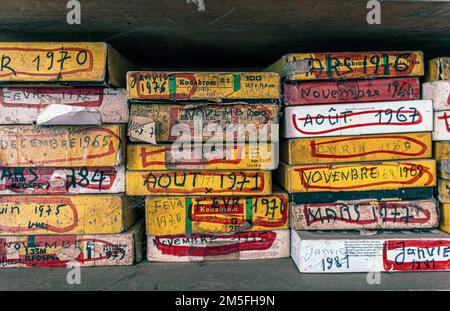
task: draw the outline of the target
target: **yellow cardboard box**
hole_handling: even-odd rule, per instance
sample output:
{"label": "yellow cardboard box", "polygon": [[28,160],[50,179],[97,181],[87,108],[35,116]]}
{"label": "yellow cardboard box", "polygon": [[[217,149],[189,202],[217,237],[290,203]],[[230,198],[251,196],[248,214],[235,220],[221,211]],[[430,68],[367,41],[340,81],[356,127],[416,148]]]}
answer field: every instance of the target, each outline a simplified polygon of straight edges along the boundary
{"label": "yellow cardboard box", "polygon": [[440,230],[450,234],[450,204],[441,204],[441,218],[439,230],[440,228]]}
{"label": "yellow cardboard box", "polygon": [[0,68],[0,82],[13,83],[40,83],[44,84],[51,83],[63,84],[67,83],[86,84],[94,84],[109,85],[119,87],[125,85],[125,76],[126,72],[133,69],[133,66],[108,44],[95,42],[50,42],[46,43],[40,42],[14,42],[8,43],[4,42],[0,44],[0,50],[2,65]]}
{"label": "yellow cardboard box", "polygon": [[146,219],[147,235],[155,236],[174,235],[184,235],[210,233],[233,233],[239,231],[260,231],[282,229],[288,229],[289,200],[286,193],[281,191],[274,191],[273,195],[247,197],[233,196],[224,196],[212,197],[206,196],[150,197],[146,197]]}
{"label": "yellow cardboard box", "polygon": [[426,78],[428,80],[426,81],[445,80],[450,80],[450,57],[442,57],[440,58],[436,58],[431,60],[430,59]]}
{"label": "yellow cardboard box", "polygon": [[254,170],[274,170],[278,164],[278,146],[274,143],[256,143],[252,144],[246,143],[230,143],[229,145],[225,144],[216,145],[212,144],[206,144],[197,146],[189,144],[179,149],[174,145],[167,144],[161,145],[139,144],[131,144],[127,146],[127,168],[130,170],[181,170],[185,169],[198,170],[237,170],[241,169]]}
{"label": "yellow cardboard box", "polygon": [[152,195],[264,195],[271,194],[272,188],[271,172],[265,171],[163,171],[126,171],[126,194],[131,196]]}
{"label": "yellow cardboard box", "polygon": [[431,133],[408,133],[404,134],[392,134],[372,135],[313,138],[306,138],[282,140],[280,144],[281,152],[281,160],[289,164],[313,164],[332,163],[373,161],[418,158],[428,158],[432,157],[432,144]]}
{"label": "yellow cardboard box", "polygon": [[346,79],[363,79],[379,77],[424,76],[424,66],[423,53],[419,51],[392,51],[390,52],[342,52],[320,53],[294,53],[285,55],[278,61],[266,69],[266,71],[272,71],[280,73],[281,78],[294,81],[311,80],[326,80],[331,79],[335,80]]}
{"label": "yellow cardboard box", "polygon": [[450,141],[435,141],[434,144],[434,158],[439,161],[440,160],[450,160]]}
{"label": "yellow cardboard box", "polygon": [[[157,142],[184,141],[218,141],[225,142],[228,135],[242,141],[257,141],[258,137],[251,136],[254,134],[262,137],[267,134],[268,141],[278,141],[279,130],[278,125],[279,106],[272,104],[237,104],[229,105],[203,104],[182,105],[178,104],[131,104],[129,127],[134,128],[144,127],[146,123],[155,123],[151,131]],[[142,141],[140,140],[130,136],[130,141]],[[137,120],[137,117],[144,120]]]}
{"label": "yellow cardboard box", "polygon": [[289,193],[308,192],[316,192],[325,191],[329,192],[346,191],[383,190],[390,190],[402,188],[419,187],[433,187],[436,183],[436,167],[435,160],[406,160],[402,161],[376,162],[341,164],[294,166],[290,166],[281,161],[275,175],[277,180]]}
{"label": "yellow cardboard box", "polygon": [[138,100],[209,100],[232,99],[272,99],[277,100],[280,96],[280,78],[277,73],[257,72],[163,72],[141,71],[139,72],[128,72],[127,77],[127,87],[129,99]]}
{"label": "yellow cardboard box", "polygon": [[135,222],[135,203],[139,199],[118,195],[52,195],[34,196],[24,195],[22,196],[0,196],[0,235],[32,235],[88,234],[109,234],[122,232]]}
{"label": "yellow cardboard box", "polygon": [[113,125],[105,125],[101,127],[69,127],[65,126],[45,127],[40,127],[29,125],[18,125],[14,126],[0,126],[0,166],[23,167],[33,167],[37,166],[56,167],[99,166],[117,166],[123,163],[125,143],[125,126]]}

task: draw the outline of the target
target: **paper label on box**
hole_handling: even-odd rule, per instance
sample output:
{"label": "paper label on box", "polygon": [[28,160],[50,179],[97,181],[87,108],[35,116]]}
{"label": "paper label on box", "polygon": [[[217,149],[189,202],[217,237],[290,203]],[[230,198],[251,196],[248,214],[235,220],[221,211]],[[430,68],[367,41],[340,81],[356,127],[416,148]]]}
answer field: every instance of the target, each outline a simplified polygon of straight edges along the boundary
{"label": "paper label on box", "polygon": [[387,78],[385,79],[362,80],[326,81],[316,81],[296,83],[284,83],[284,104],[289,105],[325,104],[340,103],[365,102],[370,102],[400,100],[414,100],[420,98],[419,78]]}

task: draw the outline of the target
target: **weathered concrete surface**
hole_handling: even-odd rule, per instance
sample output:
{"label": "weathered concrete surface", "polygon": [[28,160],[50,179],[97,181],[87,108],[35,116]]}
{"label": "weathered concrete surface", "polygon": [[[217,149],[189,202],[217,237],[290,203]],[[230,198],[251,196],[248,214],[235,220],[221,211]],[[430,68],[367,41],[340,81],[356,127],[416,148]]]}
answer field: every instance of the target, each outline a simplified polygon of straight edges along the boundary
{"label": "weathered concrete surface", "polygon": [[109,267],[83,268],[81,272],[81,285],[67,285],[66,276],[68,269],[4,269],[0,271],[0,291],[11,290],[215,290],[362,290],[437,290],[450,290],[450,272],[381,273],[381,285],[369,285],[366,281],[367,273],[333,274],[300,274],[291,259],[280,259],[278,260],[243,261],[227,261],[207,262],[202,264],[190,263],[181,263],[172,264],[143,262],[133,267]]}

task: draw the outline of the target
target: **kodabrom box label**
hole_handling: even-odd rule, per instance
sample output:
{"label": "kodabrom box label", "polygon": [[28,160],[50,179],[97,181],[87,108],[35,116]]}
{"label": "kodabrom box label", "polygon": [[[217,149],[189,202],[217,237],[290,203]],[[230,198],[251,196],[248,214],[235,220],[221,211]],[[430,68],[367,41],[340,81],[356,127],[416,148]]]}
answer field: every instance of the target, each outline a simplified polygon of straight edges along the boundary
{"label": "kodabrom box label", "polygon": [[428,158],[432,157],[432,144],[431,133],[407,133],[405,134],[370,135],[316,138],[303,138],[284,140],[281,141],[281,160],[289,164],[315,164],[345,162],[354,162],[388,160],[419,158]]}
{"label": "kodabrom box label", "polygon": [[[148,123],[154,122],[156,141],[160,142],[179,141],[218,141],[225,142],[228,137],[234,138],[244,141],[256,141],[266,139],[272,141],[278,141],[278,120],[279,106],[271,104],[246,104],[218,105],[214,104],[182,105],[169,104],[165,105],[143,104],[132,104],[130,112],[130,120],[136,117],[145,117]],[[145,124],[129,124],[136,129]],[[134,137],[130,137],[130,141],[140,141]]]}
{"label": "kodabrom box label", "polygon": [[264,171],[164,171],[126,171],[126,191],[127,195],[135,196],[146,195],[263,195],[270,194],[272,189],[271,172]]}
{"label": "kodabrom box label", "polygon": [[433,107],[435,111],[450,110],[450,81],[434,81],[432,82],[427,82],[422,84],[422,98],[424,99],[433,100]]}
{"label": "kodabrom box label", "polygon": [[390,231],[371,236],[364,236],[357,232],[335,233],[326,234],[307,231],[299,231],[291,230],[291,255],[300,272],[307,273],[327,273],[401,271],[445,271],[450,270],[450,235],[436,230],[429,232],[412,233],[407,231]]}
{"label": "kodabrom box label", "polygon": [[432,59],[429,63],[427,75],[427,81],[444,80],[450,80],[450,57],[442,57],[440,58]]}
{"label": "kodabrom box label", "polygon": [[246,231],[262,231],[288,228],[289,203],[287,193],[277,192],[271,195],[261,196],[256,195],[251,197],[227,196],[210,197],[206,196],[172,197],[146,197],[146,233],[152,236],[175,235],[183,235],[211,233],[230,233]]}
{"label": "kodabrom box label", "polygon": [[79,84],[83,83],[102,84],[109,84],[113,86],[122,86],[126,70],[131,70],[131,66],[120,54],[105,43],[78,42],[40,43],[31,42],[25,43],[6,43],[0,43],[1,64],[0,69],[0,81],[4,83],[32,83],[53,84],[57,83],[61,84],[74,83]]}
{"label": "kodabrom box label", "polygon": [[124,143],[125,136],[124,127],[116,125],[107,125],[100,127],[40,127],[28,125],[18,125],[16,126],[0,126],[0,166],[17,167],[35,167],[39,166],[50,167],[72,167],[95,166],[116,166],[122,164]]}
{"label": "kodabrom box label", "polygon": [[116,234],[88,235],[60,235],[50,236],[46,235],[18,236],[0,236],[0,268],[37,267],[73,267],[74,262],[82,266],[112,266],[131,265],[142,260],[142,247],[141,245],[144,241],[143,222],[140,222],[124,233]]}
{"label": "kodabrom box label", "polygon": [[214,260],[233,260],[266,259],[285,258],[289,257],[289,230],[276,230],[272,231],[252,232],[241,232],[233,234],[222,234],[212,235],[202,234],[163,236],[160,237],[148,236],[147,259],[150,261],[173,262],[199,261]]}
{"label": "kodabrom box label", "polygon": [[433,187],[436,183],[436,169],[434,160],[413,160],[409,161],[373,162],[368,163],[340,164],[297,166],[291,166],[281,163],[276,175],[280,184],[290,193],[330,191],[330,192],[349,191],[380,190],[384,190],[415,187]]}
{"label": "kodabrom box label", "polygon": [[385,79],[362,80],[326,81],[317,81],[294,83],[284,83],[284,101],[285,105],[292,105],[325,104],[340,103],[363,102],[391,101],[396,100],[414,100],[420,98],[419,78],[387,78]]}
{"label": "kodabrom box label", "polygon": [[434,121],[433,140],[438,141],[446,141],[450,140],[450,110],[445,110],[447,111],[436,111],[434,114]]}
{"label": "kodabrom box label", "polygon": [[290,222],[290,228],[297,230],[348,230],[371,229],[412,229],[433,228],[437,227],[439,221],[438,212],[438,203],[433,199],[428,200],[408,201],[378,201],[372,200],[350,201],[344,201],[333,203],[299,204],[291,203]]}
{"label": "kodabrom box label", "polygon": [[255,170],[274,170],[278,165],[278,144],[274,143],[259,143],[206,144],[198,146],[189,144],[180,148],[173,144],[168,144],[155,146],[147,144],[131,144],[127,146],[127,168],[130,170],[236,170],[244,169]]}
{"label": "kodabrom box label", "polygon": [[[40,113],[50,105],[65,105],[73,107],[85,108],[90,111],[98,111],[101,115],[101,121],[104,123],[128,123],[128,107],[126,89],[100,88],[35,88],[5,87],[0,89],[0,124],[32,124],[36,122]],[[82,124],[81,120],[77,123]]]}
{"label": "kodabrom box label", "polygon": [[211,99],[215,100],[226,99],[272,99],[277,100],[280,96],[280,78],[277,73],[257,72],[150,72],[129,72],[127,75],[127,86],[129,98],[136,100],[206,100]]}
{"label": "kodabrom box label", "polygon": [[377,134],[397,133],[420,132],[429,132],[433,130],[433,109],[431,100],[420,100],[416,101],[403,101],[379,102],[360,104],[346,104],[285,107],[284,123],[281,133],[281,137],[288,138],[296,138],[330,136]]}
{"label": "kodabrom box label", "polygon": [[100,234],[119,233],[127,229],[135,221],[135,210],[131,201],[120,195],[86,195],[78,196],[4,196],[0,197],[0,235],[34,235],[43,234],[47,235],[60,234]]}
{"label": "kodabrom box label", "polygon": [[0,167],[0,194],[66,194],[110,193],[125,193],[125,166],[118,167],[84,167],[62,168],[49,168],[45,167],[23,168]]}
{"label": "kodabrom box label", "polygon": [[330,79],[334,80],[347,79],[363,79],[385,77],[397,77],[420,76],[424,76],[424,66],[423,53],[419,51],[394,51],[390,52],[346,52],[324,53],[300,53],[286,54],[283,58],[265,70],[279,72],[282,78],[293,81],[312,80],[326,80]]}

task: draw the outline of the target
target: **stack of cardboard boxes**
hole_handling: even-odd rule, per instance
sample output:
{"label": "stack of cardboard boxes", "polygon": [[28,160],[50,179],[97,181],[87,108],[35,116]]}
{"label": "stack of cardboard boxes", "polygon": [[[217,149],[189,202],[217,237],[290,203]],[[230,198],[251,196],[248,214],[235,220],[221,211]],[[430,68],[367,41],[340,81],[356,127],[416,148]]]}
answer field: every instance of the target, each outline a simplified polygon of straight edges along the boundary
{"label": "stack of cardboard boxes", "polygon": [[236,72],[128,72],[127,87],[131,108],[128,135],[133,143],[128,145],[128,155],[126,191],[129,196],[145,196],[146,228],[148,239],[147,257],[149,261],[196,261],[212,259],[255,259],[289,257],[289,243],[287,195],[281,191],[272,189],[271,171],[278,166],[278,122],[280,87],[279,75],[275,73]]}
{"label": "stack of cardboard boxes", "polygon": [[423,98],[432,100],[434,111],[434,129],[433,133],[434,149],[434,154],[437,161],[437,175],[438,179],[437,188],[437,197],[440,203],[441,220],[440,225],[440,229],[445,232],[450,233],[450,58],[442,58],[432,59],[429,63],[427,75],[427,82],[423,83]]}
{"label": "stack of cardboard boxes", "polygon": [[[301,272],[360,272],[369,271],[434,270],[448,269],[448,261],[443,257],[450,240],[449,236],[437,230],[429,230],[438,226],[438,208],[432,194],[436,182],[435,162],[432,158],[431,133],[433,129],[433,113],[431,100],[420,100],[419,76],[423,76],[424,64],[422,52],[393,52],[289,54],[267,69],[279,72],[284,80],[284,113],[281,135],[281,162],[275,178],[290,194],[291,256]],[[410,229],[429,229],[426,233],[415,233]],[[329,230],[355,230],[332,232]]]}
{"label": "stack of cardboard boxes", "polygon": [[124,152],[125,144],[125,124],[129,115],[125,90],[113,88],[124,85],[125,71],[131,67],[114,49],[103,43],[1,43],[0,51],[3,64],[0,75],[0,146],[0,267],[64,267],[68,265],[129,265],[140,260],[143,234],[143,222],[133,225],[137,219],[133,203],[124,196],[125,186]]}

